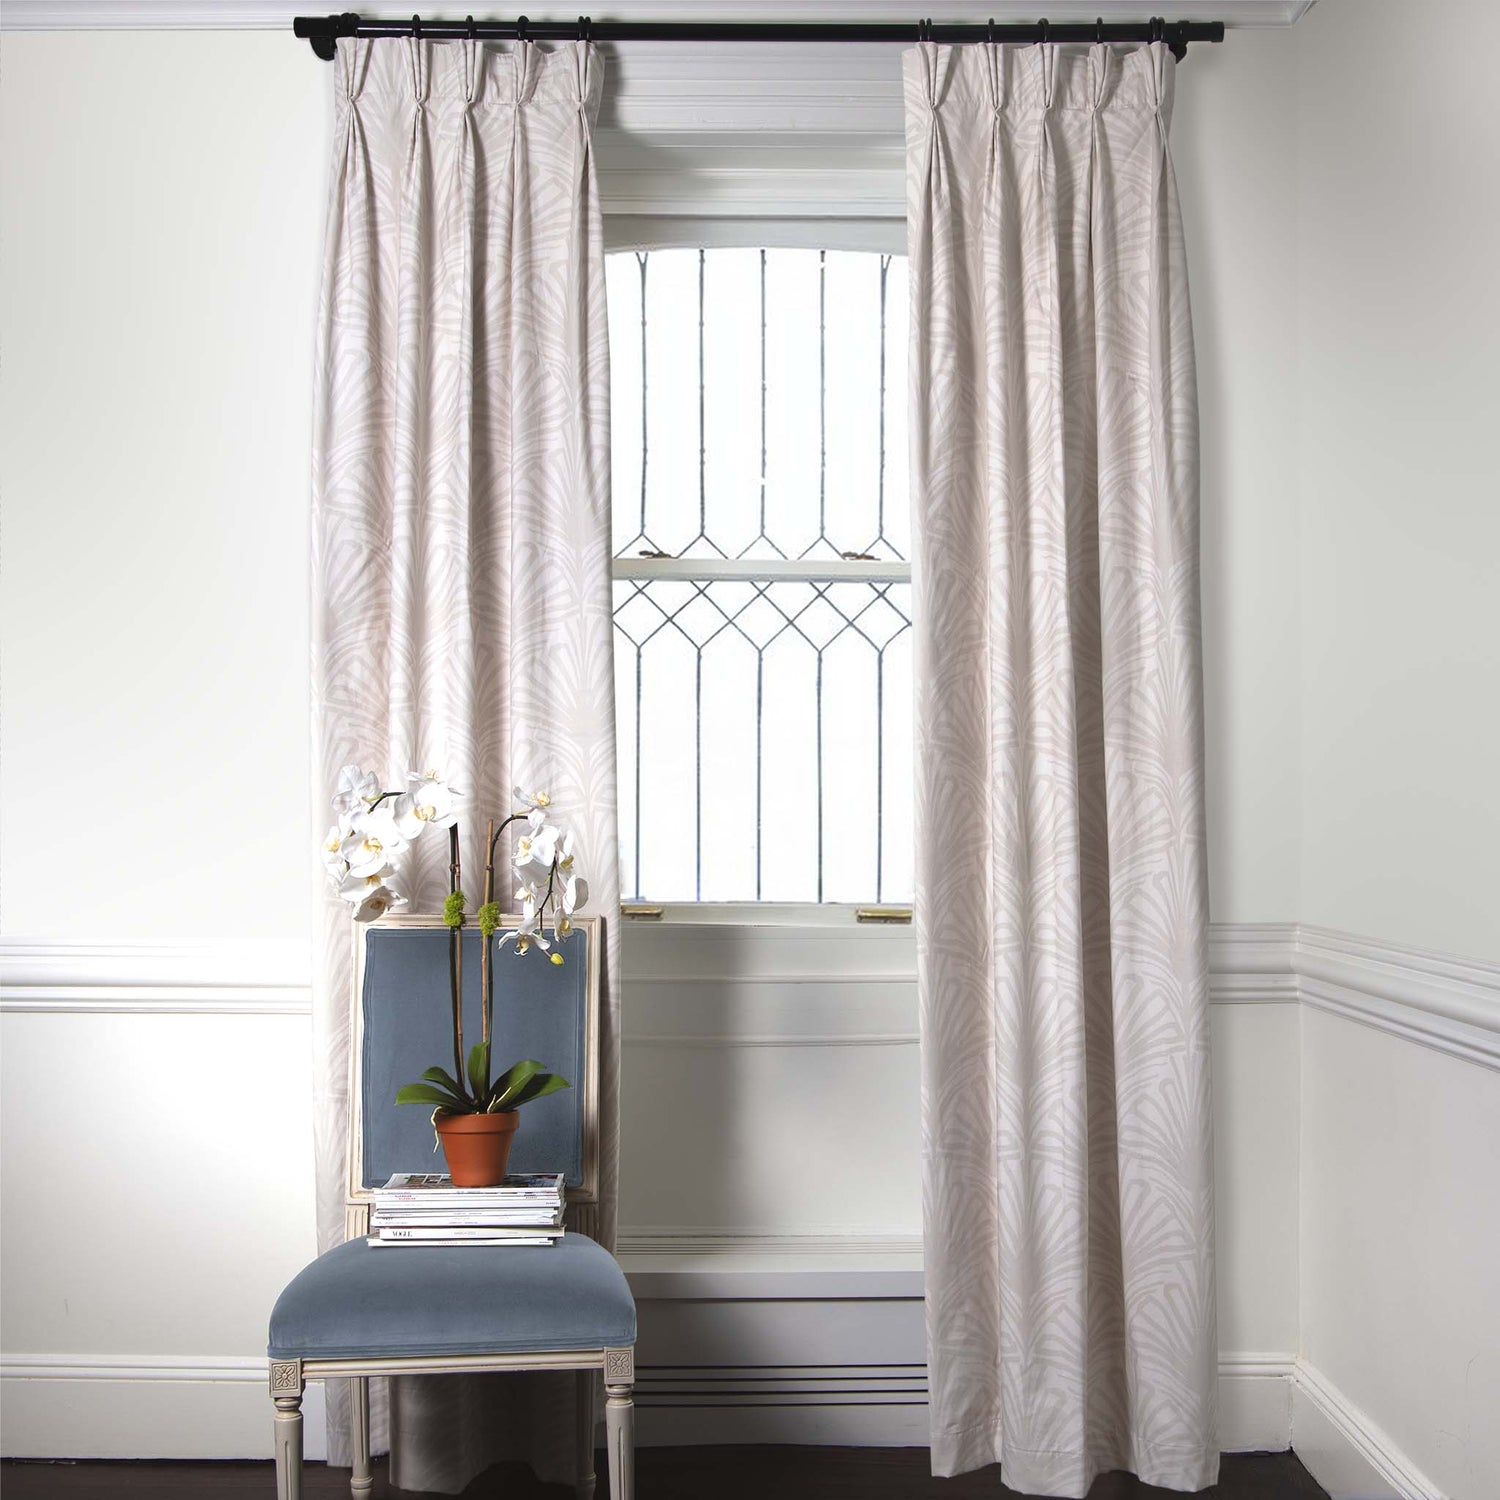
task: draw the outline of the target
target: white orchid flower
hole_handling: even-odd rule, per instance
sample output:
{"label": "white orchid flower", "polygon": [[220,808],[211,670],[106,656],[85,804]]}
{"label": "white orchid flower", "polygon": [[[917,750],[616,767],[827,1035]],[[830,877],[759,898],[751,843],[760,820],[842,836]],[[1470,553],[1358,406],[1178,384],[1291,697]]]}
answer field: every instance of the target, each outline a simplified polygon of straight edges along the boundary
{"label": "white orchid flower", "polygon": [[322,858],[326,869],[335,886],[339,885],[348,871],[347,863],[340,852],[343,841],[348,831],[339,824],[334,824],[329,828],[321,847]]}
{"label": "white orchid flower", "polygon": [[548,824],[540,810],[534,810],[529,817],[527,832],[517,840],[514,858],[514,866],[520,883],[542,887],[551,876],[562,832],[556,825]]}
{"label": "white orchid flower", "polygon": [[380,885],[373,888],[361,903],[354,910],[353,919],[358,922],[366,923],[374,921],[383,916],[396,907],[406,905],[406,898],[389,885]]}
{"label": "white orchid flower", "polygon": [[517,928],[503,933],[498,937],[497,948],[502,948],[509,941],[514,940],[518,954],[526,953],[530,946],[534,945],[547,952],[551,946],[550,942],[543,936],[541,928],[541,912],[537,910],[525,915]]}
{"label": "white orchid flower", "polygon": [[394,815],[399,832],[407,840],[415,839],[426,827],[447,828],[458,822],[463,798],[434,772],[408,774],[408,790],[396,799]]}
{"label": "white orchid flower", "polygon": [[550,794],[543,790],[539,790],[529,793],[523,790],[522,786],[513,786],[513,796],[516,802],[528,809],[539,810],[548,808],[551,804]]}
{"label": "white orchid flower", "polygon": [[351,874],[366,875],[389,863],[406,850],[407,842],[400,833],[396,818],[386,805],[355,815],[352,829],[340,845],[340,855],[347,863]]}
{"label": "white orchid flower", "polygon": [[570,915],[587,904],[589,897],[589,890],[586,879],[575,874],[569,876],[563,881],[558,902],[565,915]]}
{"label": "white orchid flower", "polygon": [[363,922],[372,921],[394,907],[406,904],[406,897],[395,884],[396,872],[389,866],[382,866],[379,870],[360,876],[349,874],[340,884],[338,895],[355,907],[354,919]]}
{"label": "white orchid flower", "polygon": [[340,824],[348,831],[346,820],[352,819],[355,814],[369,809],[380,796],[381,791],[378,779],[355,764],[349,764],[340,770],[332,802],[334,809],[340,816]]}
{"label": "white orchid flower", "polygon": [[573,834],[569,831],[562,835],[557,847],[556,860],[557,904],[565,915],[570,915],[588,900],[588,884],[578,873],[573,851]]}

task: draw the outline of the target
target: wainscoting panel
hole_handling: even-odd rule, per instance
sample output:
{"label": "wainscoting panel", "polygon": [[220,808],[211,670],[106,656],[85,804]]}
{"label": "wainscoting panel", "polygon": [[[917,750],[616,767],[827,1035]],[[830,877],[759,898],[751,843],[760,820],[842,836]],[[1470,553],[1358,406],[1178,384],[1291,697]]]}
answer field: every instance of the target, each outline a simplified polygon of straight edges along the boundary
{"label": "wainscoting panel", "polygon": [[[909,929],[695,926],[625,930],[622,1256],[641,1304],[641,1441],[919,1443],[926,1440],[914,960]],[[259,1373],[264,1320],[276,1289],[312,1249],[306,959],[279,947],[112,948],[0,939],[0,1009],[5,1077],[3,1255],[7,1341],[3,1451],[30,1456],[253,1457],[270,1451]],[[1500,969],[1283,924],[1214,928],[1211,941],[1219,1192],[1221,1346],[1231,1351],[1297,1348],[1299,1002],[1489,1068],[1500,1055]],[[1369,1454],[1387,1450],[1326,1382],[1298,1384],[1291,1353],[1225,1353],[1219,1375],[1226,1447],[1284,1447],[1298,1390],[1309,1440]],[[210,1053],[232,1124],[207,1157],[178,1132],[162,1080]],[[48,1106],[48,1078],[81,1063],[98,1083],[86,1109],[62,1120]],[[1438,1493],[1410,1477],[1391,1492],[1421,1500]],[[1398,1454],[1379,1472],[1406,1473]]]}

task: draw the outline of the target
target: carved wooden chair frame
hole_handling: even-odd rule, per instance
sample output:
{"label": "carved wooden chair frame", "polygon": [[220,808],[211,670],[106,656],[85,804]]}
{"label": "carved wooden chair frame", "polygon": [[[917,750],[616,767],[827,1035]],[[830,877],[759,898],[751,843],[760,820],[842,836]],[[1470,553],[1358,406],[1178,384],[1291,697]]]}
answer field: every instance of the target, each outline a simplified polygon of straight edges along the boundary
{"label": "carved wooden chair frame", "polygon": [[[373,1492],[369,1448],[369,1379],[407,1375],[573,1370],[578,1372],[579,1500],[592,1500],[596,1481],[593,1464],[595,1377],[602,1374],[605,1391],[606,1448],[611,1500],[633,1500],[633,1346],[563,1351],[426,1356],[270,1360],[270,1392],[274,1405],[275,1458],[279,1500],[302,1500],[302,1402],[306,1381],[345,1378],[351,1380],[351,1494],[357,1499]],[[592,1236],[597,1230],[600,1147],[599,1076],[599,1006],[602,922],[599,917],[575,918],[575,925],[588,941],[588,961],[585,1003],[585,1054],[590,1063],[582,1090],[582,1182],[567,1190],[569,1226]],[[348,1139],[345,1220],[346,1240],[367,1234],[373,1193],[363,1182],[363,1117],[359,1070],[364,1038],[363,986],[366,926],[359,925],[355,936],[349,1074],[350,1123]],[[389,917],[370,925],[382,928],[442,928],[439,914]],[[519,919],[507,915],[505,925],[514,927]]]}

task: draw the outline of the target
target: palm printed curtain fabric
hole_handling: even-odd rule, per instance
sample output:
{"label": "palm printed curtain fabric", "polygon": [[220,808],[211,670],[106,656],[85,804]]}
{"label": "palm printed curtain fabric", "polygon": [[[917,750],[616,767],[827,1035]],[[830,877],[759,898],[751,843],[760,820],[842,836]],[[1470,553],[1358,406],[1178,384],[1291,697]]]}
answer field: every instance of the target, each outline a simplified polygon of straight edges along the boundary
{"label": "palm printed curtain fabric", "polygon": [[1166,48],[923,46],[906,55],[918,773],[917,943],[923,1056],[924,1200],[934,1470],[950,1475],[1000,1460],[1007,1484],[1026,1493],[1082,1497],[1095,1473],[1121,1467],[1168,1488],[1196,1490],[1217,1477],[1216,1375],[1194,360],[1182,234],[1168,145],[1174,64]]}
{"label": "palm printed curtain fabric", "polygon": [[[602,1197],[598,1218],[580,1226],[610,1243],[613,1235],[618,1038],[615,987],[618,901],[609,522],[608,360],[602,228],[590,136],[603,82],[599,57],[585,44],[555,49],[388,39],[338,43],[332,171],[316,367],[313,554],[314,788],[323,811],[341,765],[355,761],[386,776],[434,768],[471,799],[464,854],[468,871],[479,869],[484,818],[510,811],[513,784],[546,789],[576,835],[576,852],[609,935],[602,991]],[[521,1449],[545,1478],[573,1481],[572,1376],[391,1382],[392,1482],[403,1488],[456,1492],[493,1459]],[[342,1241],[351,950],[348,905],[319,899],[321,962],[314,1004],[320,1249]],[[438,910],[447,888],[444,839],[413,844],[405,866],[413,910]],[[347,1405],[330,1390],[330,1456],[347,1463]],[[536,1381],[564,1382],[556,1401]]]}

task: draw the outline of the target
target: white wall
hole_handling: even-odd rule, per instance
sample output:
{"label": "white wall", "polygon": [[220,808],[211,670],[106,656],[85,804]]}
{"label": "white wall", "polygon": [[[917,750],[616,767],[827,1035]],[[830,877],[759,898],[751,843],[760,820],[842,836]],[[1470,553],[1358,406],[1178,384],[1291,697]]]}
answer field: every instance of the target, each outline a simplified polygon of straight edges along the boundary
{"label": "white wall", "polygon": [[1451,1500],[1488,1500],[1500,1491],[1500,1308],[1496,1248],[1500,1243],[1500,1174],[1496,1170],[1496,1142],[1500,1140],[1500,1075],[1337,1017],[1310,1012],[1303,1017],[1300,1343],[1306,1359],[1389,1436],[1392,1443]]}
{"label": "white wall", "polygon": [[[1495,7],[1453,0],[1423,5],[1415,33],[1409,5],[1323,0],[1298,28],[1298,454],[1301,538],[1301,919],[1421,948],[1500,958],[1500,588],[1500,468],[1493,437],[1500,396],[1500,135],[1486,43]],[[1446,1496],[1475,1500],[1500,1494],[1500,1172],[1500,1075],[1324,1014],[1303,1018],[1300,1248],[1302,1354]]]}
{"label": "white wall", "polygon": [[1415,15],[1395,0],[1323,0],[1298,28],[1298,365],[1302,580],[1302,919],[1417,946],[1500,959],[1500,587],[1500,466],[1495,447],[1495,417],[1500,408],[1500,135],[1485,39],[1496,15],[1486,0],[1434,0]]}
{"label": "white wall", "polygon": [[1298,728],[1299,611],[1295,472],[1296,320],[1292,288],[1296,250],[1295,30],[1236,31],[1223,46],[1195,47],[1178,76],[1171,149],[1184,213],[1199,383],[1201,446],[1201,537],[1211,912],[1217,921],[1285,921],[1296,914],[1299,879]]}
{"label": "white wall", "polygon": [[[264,1449],[259,1370],[270,1300],[313,1250],[309,1019],[283,991],[308,977],[307,513],[312,334],[326,153],[326,77],[288,37],[157,34],[0,36],[0,504],[0,935],[53,945],[27,972],[50,981],[3,1016],[4,1252],[0,1262],[6,1361],[4,1451],[140,1454],[167,1403],[142,1397],[167,1377],[179,1408],[174,1454]],[[269,963],[283,992],[269,1010],[249,973]],[[198,962],[150,952],[157,945],[208,945]],[[135,1374],[107,1380],[114,1360]]]}
{"label": "white wall", "polygon": [[5,548],[0,559],[0,671],[3,675],[0,925],[5,933],[134,942],[211,940],[228,924],[239,938],[307,939],[308,925],[307,530],[312,335],[322,221],[327,77],[283,35],[119,34],[0,37],[0,224]]}

